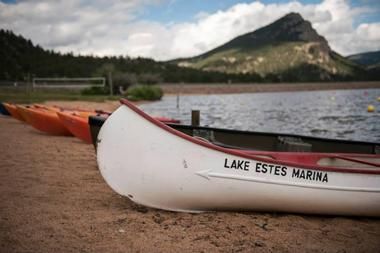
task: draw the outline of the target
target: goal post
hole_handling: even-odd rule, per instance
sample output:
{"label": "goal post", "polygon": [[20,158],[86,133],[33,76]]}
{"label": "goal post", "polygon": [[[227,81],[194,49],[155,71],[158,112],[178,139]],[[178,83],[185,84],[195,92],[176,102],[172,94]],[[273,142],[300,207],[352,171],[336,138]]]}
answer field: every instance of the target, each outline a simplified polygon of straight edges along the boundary
{"label": "goal post", "polygon": [[33,88],[71,88],[69,89],[78,88],[101,87],[105,87],[106,83],[106,78],[102,77],[88,77],[68,78],[64,77],[58,78],[44,78],[36,77],[31,80],[33,81],[32,82]]}

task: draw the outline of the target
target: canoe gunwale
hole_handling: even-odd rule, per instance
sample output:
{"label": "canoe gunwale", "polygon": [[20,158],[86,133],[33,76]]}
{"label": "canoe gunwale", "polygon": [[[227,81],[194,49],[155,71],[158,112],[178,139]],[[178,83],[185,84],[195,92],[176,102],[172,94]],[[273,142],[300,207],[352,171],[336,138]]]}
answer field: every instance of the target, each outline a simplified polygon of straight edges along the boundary
{"label": "canoe gunwale", "polygon": [[[322,166],[317,164],[313,165],[302,163],[301,162],[297,163],[288,161],[268,159],[262,157],[263,152],[259,152],[253,151],[249,153],[239,150],[235,150],[222,147],[206,142],[185,134],[179,131],[174,129],[167,125],[151,117],[142,111],[126,99],[120,99],[121,104],[126,106],[132,110],[140,116],[152,123],[156,126],[174,135],[198,145],[214,150],[231,155],[239,156],[243,158],[256,160],[261,162],[272,163],[276,163],[280,165],[297,167],[301,166],[306,169],[316,170],[321,171],[326,171],[340,173],[374,174],[380,174],[380,165],[376,163],[371,163],[369,164],[379,168],[372,169],[356,168],[344,168],[329,166]],[[380,155],[352,154],[318,154],[328,158],[349,159],[358,161],[364,164],[367,162],[356,159],[361,157],[366,158],[371,157],[375,157],[380,159]],[[270,154],[271,152],[264,152],[265,153]],[[271,153],[281,153],[279,152],[273,152]]]}

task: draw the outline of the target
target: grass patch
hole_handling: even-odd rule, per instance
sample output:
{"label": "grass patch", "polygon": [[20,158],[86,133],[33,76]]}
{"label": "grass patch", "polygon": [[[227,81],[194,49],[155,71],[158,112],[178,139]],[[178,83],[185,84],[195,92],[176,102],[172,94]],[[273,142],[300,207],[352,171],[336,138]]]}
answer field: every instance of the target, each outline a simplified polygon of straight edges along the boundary
{"label": "grass patch", "polygon": [[37,89],[33,91],[20,87],[16,88],[10,87],[0,87],[0,101],[18,103],[34,103],[47,101],[51,100],[74,101],[88,101],[101,102],[107,100],[116,100],[120,99],[120,96],[98,95],[92,95],[90,96],[81,94],[80,90],[53,89]]}
{"label": "grass patch", "polygon": [[110,92],[108,88],[104,87],[103,87],[91,86],[93,87],[86,88],[82,90],[81,89],[81,94],[86,96],[103,95],[108,95]]}
{"label": "grass patch", "polygon": [[150,100],[148,101],[160,100],[163,95],[163,91],[162,90],[159,86],[151,85],[137,85],[129,88],[126,93],[128,99],[132,101],[143,100]]}

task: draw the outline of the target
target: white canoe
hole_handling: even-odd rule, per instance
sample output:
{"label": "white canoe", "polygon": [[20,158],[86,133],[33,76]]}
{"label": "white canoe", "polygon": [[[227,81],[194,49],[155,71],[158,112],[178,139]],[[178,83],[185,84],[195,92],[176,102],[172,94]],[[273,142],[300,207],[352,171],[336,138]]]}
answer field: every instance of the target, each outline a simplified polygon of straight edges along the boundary
{"label": "white canoe", "polygon": [[195,212],[219,210],[240,210],[273,211],[341,215],[380,216],[380,155],[295,153],[261,152],[250,152],[226,149],[186,135],[171,128],[147,115],[126,100],[122,100],[123,104],[110,116],[101,129],[98,138],[97,160],[100,171],[105,180],[113,190],[137,203],[151,207],[174,211]]}

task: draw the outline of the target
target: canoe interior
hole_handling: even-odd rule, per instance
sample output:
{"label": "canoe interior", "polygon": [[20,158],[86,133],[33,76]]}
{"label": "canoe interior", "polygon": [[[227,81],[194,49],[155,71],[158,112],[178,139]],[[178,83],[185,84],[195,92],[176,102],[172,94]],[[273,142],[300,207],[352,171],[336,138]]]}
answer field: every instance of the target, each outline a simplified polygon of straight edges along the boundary
{"label": "canoe interior", "polygon": [[[207,127],[194,126],[175,124],[166,124],[179,131],[188,135],[206,140],[214,144],[228,148],[265,151],[286,152],[304,152],[327,153],[345,153],[368,154],[380,154],[380,143],[330,139],[289,134],[283,134],[259,132],[242,131]],[[96,146],[97,135],[106,118],[98,116],[90,116],[89,121],[93,143]],[[335,161],[329,163],[337,163]]]}
{"label": "canoe interior", "polygon": [[204,127],[198,127],[173,124],[167,124],[175,129],[191,136],[196,136],[207,140],[215,144],[226,147],[232,148],[252,150],[288,152],[305,152],[328,153],[347,153],[370,154],[380,154],[380,143],[328,139],[288,134],[283,134],[259,132],[253,132]]}

